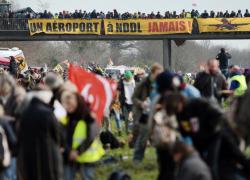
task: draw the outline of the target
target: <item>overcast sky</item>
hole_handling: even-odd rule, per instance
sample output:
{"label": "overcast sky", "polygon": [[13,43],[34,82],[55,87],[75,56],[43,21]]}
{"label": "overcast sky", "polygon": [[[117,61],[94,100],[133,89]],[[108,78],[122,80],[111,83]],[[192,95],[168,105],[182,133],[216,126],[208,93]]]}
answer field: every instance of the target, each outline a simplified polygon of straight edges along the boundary
{"label": "overcast sky", "polygon": [[[94,8],[98,11],[102,11],[106,12],[111,10],[116,9],[121,12],[129,11],[130,12],[134,12],[139,11],[149,13],[152,11],[156,12],[159,11],[163,13],[167,10],[180,12],[183,8],[189,10],[194,8],[200,11],[208,10],[223,11],[227,10],[231,11],[232,10],[236,11],[240,8],[244,13],[246,8],[250,8],[250,0],[13,0],[17,1],[20,8],[26,7],[30,7],[36,11],[42,10],[41,2],[47,8],[54,13],[64,10],[74,11],[76,9],[80,9],[88,11],[92,11]],[[212,41],[215,43],[237,48],[250,48],[250,40],[244,41]],[[196,7],[192,6],[196,3]]]}

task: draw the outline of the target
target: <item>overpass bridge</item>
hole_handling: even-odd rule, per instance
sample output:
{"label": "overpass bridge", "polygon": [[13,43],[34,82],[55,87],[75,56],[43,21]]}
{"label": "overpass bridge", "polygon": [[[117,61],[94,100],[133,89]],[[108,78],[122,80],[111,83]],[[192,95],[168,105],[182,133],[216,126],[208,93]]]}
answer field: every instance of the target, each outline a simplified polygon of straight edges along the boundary
{"label": "overpass bridge", "polygon": [[102,31],[100,35],[89,35],[75,34],[77,35],[67,34],[60,35],[52,34],[45,34],[43,33],[30,36],[30,33],[28,25],[28,19],[0,19],[0,41],[86,41],[92,40],[95,41],[100,41],[105,40],[103,41],[114,40],[159,40],[163,41],[163,63],[165,68],[171,69],[172,65],[172,57],[171,53],[172,47],[172,41],[178,41],[183,42],[187,40],[233,40],[246,39],[250,39],[250,32],[243,32],[211,33],[200,33],[199,31],[198,24],[196,20],[193,21],[192,28],[193,29],[191,34],[176,34],[154,35],[104,35],[104,25],[102,21],[101,30]]}

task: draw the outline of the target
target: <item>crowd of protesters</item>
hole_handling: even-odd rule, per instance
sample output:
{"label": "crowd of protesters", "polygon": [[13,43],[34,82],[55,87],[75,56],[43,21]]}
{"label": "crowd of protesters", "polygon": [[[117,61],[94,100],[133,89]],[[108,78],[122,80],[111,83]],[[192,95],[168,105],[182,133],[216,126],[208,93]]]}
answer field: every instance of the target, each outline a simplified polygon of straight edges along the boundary
{"label": "crowd of protesters", "polygon": [[[116,95],[110,107],[104,115],[102,131],[96,123],[95,117],[88,104],[72,82],[67,79],[67,62],[50,71],[46,68],[36,69],[30,69],[23,75],[18,74],[17,65],[13,62],[8,70],[0,69],[0,96],[1,100],[0,111],[0,132],[1,136],[0,147],[0,178],[13,180],[18,178],[28,180],[40,179],[52,180],[61,179],[72,180],[77,176],[81,179],[90,180],[95,179],[94,171],[96,166],[105,164],[105,150],[123,147],[124,143],[118,141],[118,137],[124,133],[130,135],[129,146],[135,150],[133,160],[136,165],[142,163],[146,148],[150,145],[156,149],[159,173],[158,180],[240,180],[250,178],[250,159],[246,152],[250,142],[250,114],[248,108],[250,104],[250,92],[247,87],[250,74],[247,69],[243,71],[238,65],[229,66],[231,55],[222,48],[216,59],[209,59],[205,69],[195,75],[178,73],[163,69],[161,65],[155,63],[148,72],[142,70],[136,73],[128,70],[121,74],[107,74],[98,66],[94,64],[89,65],[86,69],[101,76],[105,76],[117,82],[118,86]],[[130,179],[129,174],[119,172],[114,173],[109,177],[104,177],[101,179],[119,180]],[[111,119],[115,119],[116,129],[111,129]]]}
{"label": "crowd of protesters", "polygon": [[75,10],[75,12],[63,11],[55,14],[49,11],[45,10],[44,12],[36,13],[32,11],[25,11],[16,13],[12,12],[6,12],[8,11],[3,12],[0,17],[5,18],[32,18],[55,19],[73,19],[71,18],[78,19],[139,19],[137,18],[146,19],[150,19],[173,18],[235,18],[250,17],[250,14],[247,8],[244,13],[240,10],[236,11],[238,12],[233,11],[229,12],[227,9],[225,12],[220,11],[218,12],[213,11],[213,10],[209,12],[205,9],[204,12],[200,12],[194,9],[190,11],[183,10],[181,13],[167,11],[163,14],[159,12],[156,13],[152,12],[148,14],[148,13],[139,12],[131,13],[129,12],[121,13],[116,10],[110,11],[106,13],[102,12],[96,12],[98,11],[94,10],[91,12],[84,11],[80,10]]}

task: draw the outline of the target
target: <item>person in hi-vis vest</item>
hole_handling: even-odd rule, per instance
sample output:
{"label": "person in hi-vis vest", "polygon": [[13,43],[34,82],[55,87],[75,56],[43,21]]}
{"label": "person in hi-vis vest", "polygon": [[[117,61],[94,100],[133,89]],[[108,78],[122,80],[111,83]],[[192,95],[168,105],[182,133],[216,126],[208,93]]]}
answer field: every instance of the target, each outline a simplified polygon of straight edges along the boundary
{"label": "person in hi-vis vest", "polygon": [[247,85],[245,76],[241,73],[241,70],[239,66],[234,65],[230,67],[230,81],[231,81],[230,85],[230,89],[232,92],[234,96],[240,96],[244,95],[244,94],[247,89]]}
{"label": "person in hi-vis vest", "polygon": [[59,119],[63,127],[63,137],[65,137],[64,146],[64,167],[65,180],[70,180],[74,179],[77,171],[81,175],[81,179],[88,180],[94,179],[94,168],[97,162],[101,159],[105,152],[101,144],[96,136],[98,135],[98,129],[95,121],[88,107],[83,98],[80,94],[67,91],[64,91],[61,96],[61,102],[67,112],[67,117]]}

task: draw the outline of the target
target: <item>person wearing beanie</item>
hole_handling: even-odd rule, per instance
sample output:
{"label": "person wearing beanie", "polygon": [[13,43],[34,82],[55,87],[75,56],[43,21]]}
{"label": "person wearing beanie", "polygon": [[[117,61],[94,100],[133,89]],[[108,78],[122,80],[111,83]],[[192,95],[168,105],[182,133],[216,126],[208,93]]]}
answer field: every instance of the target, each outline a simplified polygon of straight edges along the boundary
{"label": "person wearing beanie", "polygon": [[[162,122],[166,120],[168,120],[171,122],[176,122],[175,119],[175,113],[173,113],[170,117],[166,110],[170,110],[169,107],[167,108],[164,107],[166,103],[166,96],[169,97],[176,97],[171,99],[168,105],[170,105],[174,104],[174,102],[184,99],[178,92],[181,83],[180,82],[179,78],[175,74],[168,70],[166,70],[158,75],[156,79],[156,85],[157,95],[152,102],[151,107],[151,112],[149,116],[148,123],[149,132],[155,132],[155,126],[157,119]],[[155,145],[156,150],[158,166],[159,166],[159,171],[158,180],[163,180],[167,179],[169,180],[173,180],[174,178],[175,165],[170,152],[167,148],[163,148],[163,149],[156,146]],[[152,140],[153,145],[155,143],[153,139],[153,134],[149,134]],[[179,95],[174,95],[174,94],[178,94]],[[160,114],[160,119],[159,117]]]}
{"label": "person wearing beanie", "polygon": [[175,74],[168,70],[165,71],[160,74],[159,75],[156,80],[157,86],[157,90],[160,95],[161,95],[167,92],[168,91],[172,91],[177,90],[180,85],[180,81],[178,77],[178,76],[175,75]]}
{"label": "person wearing beanie", "polygon": [[132,108],[133,104],[132,97],[134,93],[135,85],[135,81],[132,72],[127,70],[124,74],[124,77],[119,83],[118,91],[120,92],[120,97],[121,106],[124,108],[122,109],[123,113],[125,122],[126,133],[128,133],[129,119],[133,119],[131,118],[132,114]]}
{"label": "person wearing beanie", "polygon": [[132,75],[131,71],[125,71],[124,76],[124,78],[128,80],[132,78],[133,77],[133,73]]}

